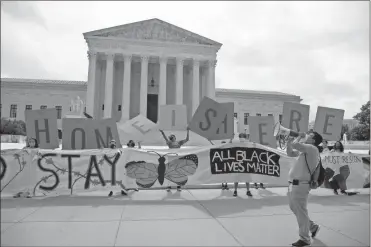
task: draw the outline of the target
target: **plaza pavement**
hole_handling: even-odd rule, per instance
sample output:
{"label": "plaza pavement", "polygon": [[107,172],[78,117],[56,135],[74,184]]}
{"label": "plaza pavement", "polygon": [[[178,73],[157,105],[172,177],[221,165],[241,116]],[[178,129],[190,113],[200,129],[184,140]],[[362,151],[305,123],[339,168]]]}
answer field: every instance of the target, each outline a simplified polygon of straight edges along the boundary
{"label": "plaza pavement", "polygon": [[[72,196],[63,195],[57,196],[14,199],[10,198],[1,198],[1,246],[289,246],[298,239],[298,229],[295,217],[290,211],[286,195],[288,188],[251,189],[254,198],[248,198],[245,194],[245,189],[241,188],[237,198],[232,196],[232,190],[224,191],[217,189],[191,189],[169,193],[163,190],[152,190],[131,192],[125,197],[118,195],[108,198],[108,190],[101,190],[86,192],[82,191]],[[353,196],[333,195],[329,189],[312,190],[309,202],[310,217],[322,225],[321,231],[311,246],[370,246],[370,200],[369,189],[360,189],[361,194]]]}

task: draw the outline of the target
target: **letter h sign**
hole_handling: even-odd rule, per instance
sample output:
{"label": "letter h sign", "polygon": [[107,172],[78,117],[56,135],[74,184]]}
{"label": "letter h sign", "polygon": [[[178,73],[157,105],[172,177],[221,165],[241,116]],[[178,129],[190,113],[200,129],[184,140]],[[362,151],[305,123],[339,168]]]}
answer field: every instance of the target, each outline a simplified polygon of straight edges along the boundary
{"label": "letter h sign", "polygon": [[27,137],[37,139],[39,144],[39,148],[46,149],[54,149],[59,147],[59,143],[57,123],[57,110],[53,108],[48,109],[34,110],[29,110],[25,111],[26,128],[27,132]]}

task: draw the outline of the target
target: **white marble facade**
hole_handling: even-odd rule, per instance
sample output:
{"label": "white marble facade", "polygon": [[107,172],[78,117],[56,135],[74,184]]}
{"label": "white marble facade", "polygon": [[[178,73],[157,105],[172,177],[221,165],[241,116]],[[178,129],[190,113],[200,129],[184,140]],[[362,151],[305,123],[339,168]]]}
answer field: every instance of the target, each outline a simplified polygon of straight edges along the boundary
{"label": "white marble facade", "polygon": [[125,121],[141,114],[156,122],[160,106],[168,104],[186,105],[188,110],[188,118],[190,118],[198,106],[201,99],[205,96],[215,99],[215,75],[216,57],[221,44],[173,25],[157,19],[153,19],[129,24],[121,26],[83,33],[88,45],[89,68],[86,101],[87,113],[99,119],[112,117],[119,121]]}

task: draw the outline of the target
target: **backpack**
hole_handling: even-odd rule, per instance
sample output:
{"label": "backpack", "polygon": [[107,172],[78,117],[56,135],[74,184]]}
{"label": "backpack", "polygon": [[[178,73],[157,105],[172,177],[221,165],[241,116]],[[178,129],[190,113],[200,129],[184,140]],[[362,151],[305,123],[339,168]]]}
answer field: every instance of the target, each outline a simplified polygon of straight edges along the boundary
{"label": "backpack", "polygon": [[[322,165],[321,158],[319,155],[319,159],[320,157],[318,164],[315,169],[313,173],[311,173],[307,160],[306,155],[305,153],[305,158],[308,170],[310,175],[311,175],[311,179],[309,184],[311,189],[316,189],[322,185],[325,179],[325,170]],[[317,179],[315,178],[317,175]]]}

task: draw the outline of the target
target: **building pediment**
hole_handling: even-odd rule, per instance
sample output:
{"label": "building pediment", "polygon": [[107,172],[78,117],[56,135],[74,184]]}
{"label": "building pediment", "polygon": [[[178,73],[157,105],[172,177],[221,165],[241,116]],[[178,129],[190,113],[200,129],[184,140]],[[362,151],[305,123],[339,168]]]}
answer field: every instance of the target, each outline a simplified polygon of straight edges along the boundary
{"label": "building pediment", "polygon": [[160,41],[165,42],[207,45],[221,47],[222,44],[186,30],[171,24],[158,19],[152,19],[123,25],[94,31],[86,33],[84,33],[85,38],[90,37],[104,37],[121,38],[135,40]]}

